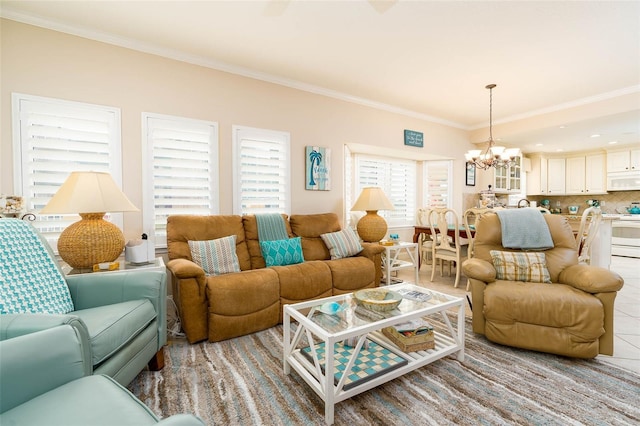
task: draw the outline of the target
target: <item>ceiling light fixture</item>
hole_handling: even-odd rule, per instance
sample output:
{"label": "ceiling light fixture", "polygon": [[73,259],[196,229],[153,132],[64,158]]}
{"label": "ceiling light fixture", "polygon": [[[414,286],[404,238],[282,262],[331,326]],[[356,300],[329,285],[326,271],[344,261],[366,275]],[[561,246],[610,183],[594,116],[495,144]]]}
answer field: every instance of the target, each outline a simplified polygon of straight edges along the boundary
{"label": "ceiling light fixture", "polygon": [[515,148],[506,149],[504,146],[496,146],[492,136],[492,91],[496,86],[496,84],[488,84],[485,88],[490,90],[490,106],[489,129],[489,134],[488,145],[484,152],[481,150],[470,150],[465,155],[466,160],[475,164],[476,168],[484,170],[488,169],[492,167],[497,168],[502,168],[507,167],[514,163],[519,155],[519,149]]}

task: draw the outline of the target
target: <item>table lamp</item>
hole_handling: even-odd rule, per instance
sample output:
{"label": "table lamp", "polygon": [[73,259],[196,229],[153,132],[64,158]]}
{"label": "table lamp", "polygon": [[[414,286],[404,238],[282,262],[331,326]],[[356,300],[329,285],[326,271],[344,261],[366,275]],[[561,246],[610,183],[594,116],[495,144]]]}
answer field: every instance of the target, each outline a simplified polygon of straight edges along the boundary
{"label": "table lamp", "polygon": [[362,191],[356,202],[351,209],[351,211],[366,211],[366,215],[361,218],[357,224],[357,232],[364,242],[378,242],[385,236],[387,229],[387,224],[384,218],[377,214],[377,210],[393,210],[394,206],[388,199],[380,187],[365,187]]}
{"label": "table lamp", "polygon": [[79,213],[82,219],[67,227],[61,234],[58,240],[58,252],[62,259],[74,268],[89,268],[98,263],[111,262],[117,259],[122,253],[125,243],[124,235],[117,226],[103,219],[106,212],[117,212],[140,211],[128,199],[115,183],[110,174],[102,172],[72,172],[53,197],[39,213],[44,214],[68,214]]}

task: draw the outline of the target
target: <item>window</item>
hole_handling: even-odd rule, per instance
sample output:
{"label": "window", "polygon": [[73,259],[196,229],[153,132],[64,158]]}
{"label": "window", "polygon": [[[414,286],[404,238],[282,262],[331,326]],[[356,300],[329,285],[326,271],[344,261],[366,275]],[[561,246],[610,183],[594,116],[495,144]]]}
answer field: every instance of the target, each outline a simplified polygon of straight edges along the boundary
{"label": "window", "polygon": [[233,214],[282,213],[290,214],[291,201],[290,196],[290,133],[239,126],[233,126],[233,167],[234,171],[233,186]]}
{"label": "window", "polygon": [[394,206],[394,210],[377,212],[385,218],[389,226],[413,226],[415,222],[416,200],[416,161],[409,160],[378,157],[356,154],[355,160],[355,191],[354,198],[358,196],[364,187],[374,186],[381,187]]}
{"label": "window", "polygon": [[143,159],[145,166],[145,172],[143,178],[143,228],[149,233],[155,247],[160,248],[166,247],[166,224],[168,215],[186,214],[205,215],[219,213],[218,168],[218,123],[149,113],[143,113]]}
{"label": "window", "polygon": [[452,204],[452,160],[445,160],[443,161],[424,161],[424,173],[423,171],[425,185],[424,186],[424,206],[430,208],[450,208]]}
{"label": "window", "polygon": [[[13,93],[12,99],[13,136],[14,150],[14,182],[16,194],[24,197],[27,210],[36,212],[43,208],[53,196],[72,171],[97,171],[110,173],[119,186],[122,182],[121,167],[120,110],[116,108]],[[39,215],[33,225],[49,240],[52,247],[57,247],[57,238],[66,227],[80,218],[76,215]],[[122,228],[122,214],[112,214],[107,217],[118,226]]]}

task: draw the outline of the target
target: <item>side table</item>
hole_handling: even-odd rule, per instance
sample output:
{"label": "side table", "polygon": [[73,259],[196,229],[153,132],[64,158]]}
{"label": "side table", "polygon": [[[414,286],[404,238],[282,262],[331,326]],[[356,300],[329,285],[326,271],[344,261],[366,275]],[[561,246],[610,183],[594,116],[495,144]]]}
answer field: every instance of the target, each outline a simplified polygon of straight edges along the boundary
{"label": "side table", "polygon": [[[403,269],[413,268],[415,273],[415,285],[419,285],[419,260],[418,243],[399,242],[395,244],[387,246],[383,246],[385,250],[382,254],[383,260],[383,270],[385,277],[385,283],[387,286],[391,284],[391,272]],[[409,261],[397,259],[402,253],[407,254],[410,260]]]}
{"label": "side table", "polygon": [[109,273],[110,274],[136,270],[156,270],[166,272],[166,269],[164,261],[162,257],[156,257],[152,262],[141,264],[133,264],[125,261],[124,255],[116,260],[119,264],[119,268],[111,271],[106,270],[94,272],[92,269],[77,269],[73,268],[63,261],[60,264],[62,271],[65,276],[71,275],[92,273],[101,274]]}

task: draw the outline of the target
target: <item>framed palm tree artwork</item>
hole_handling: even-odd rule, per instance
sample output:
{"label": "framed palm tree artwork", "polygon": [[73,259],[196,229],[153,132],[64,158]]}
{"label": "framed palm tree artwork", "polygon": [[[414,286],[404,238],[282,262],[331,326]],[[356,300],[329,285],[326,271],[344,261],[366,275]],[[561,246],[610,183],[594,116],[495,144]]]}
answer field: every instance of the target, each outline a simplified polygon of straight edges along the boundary
{"label": "framed palm tree artwork", "polygon": [[305,154],[306,168],[306,173],[305,178],[307,190],[331,190],[331,185],[330,173],[331,169],[331,149],[317,146],[306,146]]}

